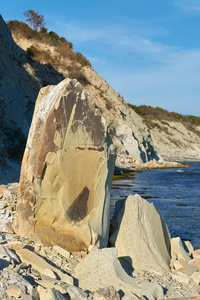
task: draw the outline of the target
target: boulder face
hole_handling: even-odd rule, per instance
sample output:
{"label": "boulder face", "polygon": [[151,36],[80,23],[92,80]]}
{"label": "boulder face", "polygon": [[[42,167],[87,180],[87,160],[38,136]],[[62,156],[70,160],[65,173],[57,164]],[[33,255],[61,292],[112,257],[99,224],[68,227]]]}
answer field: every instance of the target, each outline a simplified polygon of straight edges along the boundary
{"label": "boulder face", "polygon": [[129,276],[122,267],[117,257],[117,248],[106,248],[104,249],[99,249],[91,251],[84,260],[81,261],[77,266],[75,272],[75,278],[77,278],[79,282],[79,286],[84,290],[94,291],[111,286],[113,286],[118,293],[122,296],[130,293],[131,292],[135,299],[147,299],[151,300],[164,298],[163,291],[162,287],[158,284],[144,281],[140,281],[137,279]]}
{"label": "boulder face", "polygon": [[111,224],[113,228],[113,231],[109,239],[112,245],[113,245],[117,248],[119,257],[129,263],[135,269],[150,271],[154,270],[161,273],[169,272],[170,256],[170,235],[167,226],[161,216],[157,212],[153,204],[148,203],[148,202],[137,194],[133,196],[129,195],[127,199],[121,203],[122,205],[116,217]]}
{"label": "boulder face", "polygon": [[90,244],[96,244],[100,247],[105,247],[107,243],[109,227],[110,189],[115,162],[115,149],[109,136],[107,126],[99,111],[93,105],[80,84],[75,80],[65,79],[56,86],[49,86],[40,90],[38,97],[25,151],[22,163],[20,182],[20,189],[14,225],[15,231],[20,235],[29,237],[49,246],[57,245],[70,251],[86,250]]}

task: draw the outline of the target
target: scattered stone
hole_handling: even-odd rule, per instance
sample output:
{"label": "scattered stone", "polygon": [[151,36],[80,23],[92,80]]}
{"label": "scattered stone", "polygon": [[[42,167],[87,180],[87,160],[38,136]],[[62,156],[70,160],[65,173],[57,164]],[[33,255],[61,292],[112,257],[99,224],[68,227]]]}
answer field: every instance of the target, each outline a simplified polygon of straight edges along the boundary
{"label": "scattered stone", "polygon": [[14,284],[16,285],[12,285],[7,288],[6,292],[9,297],[14,297],[15,299],[23,297],[21,296],[26,293],[26,287],[22,285],[18,285]]}
{"label": "scattered stone", "polygon": [[200,270],[200,260],[196,259],[190,259],[192,260],[188,261],[188,264],[195,268]]}
{"label": "scattered stone", "polygon": [[20,259],[28,264],[31,264],[34,269],[35,269],[42,274],[46,275],[45,273],[45,269],[50,269],[60,276],[61,279],[67,283],[73,285],[73,279],[72,277],[68,275],[63,273],[60,269],[54,267],[47,263],[44,259],[40,257],[35,253],[27,249],[16,250],[17,253],[20,257]]}
{"label": "scattered stone", "polygon": [[81,257],[84,258],[87,256],[87,252],[83,251],[81,251]]}
{"label": "scattered stone", "polygon": [[13,269],[15,272],[18,272],[22,269],[27,267],[27,263],[25,262],[23,262],[19,264]]}
{"label": "scattered stone", "polygon": [[15,250],[23,249],[24,245],[24,243],[20,241],[13,241],[8,243],[7,242],[6,247],[10,249]]}
{"label": "scattered stone", "polygon": [[66,295],[66,297],[64,296],[58,291],[54,289],[48,288],[50,289],[45,289],[40,286],[39,285],[37,289],[38,291],[38,292],[40,298],[38,299],[43,300],[62,300],[69,299]]}
{"label": "scattered stone", "polygon": [[62,282],[60,283],[56,283],[54,286],[54,288],[60,292],[62,294],[66,294],[67,292],[67,288],[70,286],[67,284]]}
{"label": "scattered stone", "polygon": [[185,250],[182,242],[180,238],[181,237],[175,237],[177,238],[172,238],[171,241],[171,252],[179,257],[178,258],[178,259],[182,259],[186,261],[190,261],[191,259],[191,258],[187,252]]}
{"label": "scattered stone", "polygon": [[[65,297],[67,297],[67,289],[70,285],[63,282],[59,279],[54,279],[40,273],[32,268],[30,264],[15,262],[16,267],[12,264],[13,260],[8,253],[9,249],[13,253],[15,252],[5,246],[11,242],[21,241],[27,247],[31,247],[32,251],[43,249],[43,254],[45,259],[52,262],[55,265],[59,266],[61,272],[69,272],[73,277],[78,260],[74,258],[67,259],[56,252],[49,247],[45,247],[40,244],[36,244],[33,240],[23,238],[19,238],[16,234],[1,233],[0,236],[0,242],[4,248],[0,248],[0,261],[1,265],[0,270],[0,299],[4,300],[13,299],[13,297],[9,297],[6,292],[7,288],[12,285],[23,285],[26,289],[26,294],[22,295],[22,299],[27,300],[31,299],[34,300],[39,299],[37,288],[33,288],[42,281],[44,286],[44,281],[51,281],[53,289],[58,291]],[[129,269],[125,270],[136,280],[151,283],[156,283],[162,286],[164,290],[166,299],[185,297],[191,297],[195,295],[200,295],[199,280],[190,276],[190,283],[186,284],[179,282],[172,278],[172,274],[167,274],[161,275],[158,273],[141,270],[134,270],[133,274]],[[142,295],[141,297],[136,296],[136,294],[130,292],[125,294],[124,298],[125,300],[142,299]],[[9,198],[10,204],[5,209],[5,215],[10,206],[14,206],[14,201],[16,204],[16,195],[10,199]],[[200,260],[192,259],[186,263],[199,270],[196,264]],[[173,274],[181,276],[188,277],[186,274],[182,273],[183,269],[178,270],[172,269]],[[13,184],[8,188],[13,190],[12,195],[14,194],[15,184]],[[174,261],[178,259],[178,256],[173,254]],[[87,299],[88,300],[92,300],[92,292]],[[4,198],[2,198],[0,203],[4,202]],[[93,247],[94,252],[98,247]],[[0,223],[2,216],[0,213]],[[108,286],[106,282],[105,288]],[[80,252],[82,257],[84,255]],[[29,281],[23,279],[27,278]],[[14,267],[14,269],[9,269]],[[95,291],[93,293],[94,296]]]}
{"label": "scattered stone", "polygon": [[154,270],[162,273],[169,272],[170,256],[170,235],[167,226],[162,218],[155,209],[154,205],[149,203],[138,195],[130,196],[124,201],[116,218],[112,221],[113,232],[109,239],[112,245],[118,249],[119,258],[120,256],[136,269],[147,270]]}
{"label": "scattered stone", "polygon": [[193,258],[196,259],[200,260],[200,249],[193,251],[192,254]]}
{"label": "scattered stone", "polygon": [[184,284],[189,284],[191,280],[191,278],[190,277],[182,276],[174,274],[172,274],[172,278],[175,280]]}
{"label": "scattered stone", "polygon": [[112,285],[111,287],[98,289],[94,294],[93,296],[93,300],[120,300],[120,296],[119,295],[116,291]]}
{"label": "scattered stone", "polygon": [[194,249],[190,241],[183,241],[183,245],[185,249],[189,254],[190,256],[194,250]]}
{"label": "scattered stone", "polygon": [[56,276],[54,272],[50,269],[49,270],[48,268],[44,269],[45,276],[46,275],[54,279],[56,279]]}
{"label": "scattered stone", "polygon": [[55,251],[66,258],[70,258],[70,252],[64,249],[59,246],[55,245],[54,247],[53,245],[53,250]]}
{"label": "scattered stone", "polygon": [[200,272],[195,272],[190,276],[194,279],[198,279],[196,280],[200,281]]}
{"label": "scattered stone", "polygon": [[67,288],[67,292],[70,296],[70,299],[75,300],[86,300],[88,296],[88,294],[81,289],[75,286],[70,286]]}
{"label": "scattered stone", "polygon": [[57,281],[49,280],[36,280],[36,283],[45,288],[54,288],[55,284],[56,282],[57,284]]}
{"label": "scattered stone", "polygon": [[196,269],[184,260],[182,259],[180,259],[174,262],[174,266],[176,270],[180,270],[183,273],[189,276],[193,274],[196,270]]}
{"label": "scattered stone", "polygon": [[6,197],[12,197],[11,193],[8,189],[1,185],[0,186],[0,200],[3,196]]}
{"label": "scattered stone", "polygon": [[34,297],[30,295],[24,294],[21,299],[22,300],[35,300],[35,298]]}

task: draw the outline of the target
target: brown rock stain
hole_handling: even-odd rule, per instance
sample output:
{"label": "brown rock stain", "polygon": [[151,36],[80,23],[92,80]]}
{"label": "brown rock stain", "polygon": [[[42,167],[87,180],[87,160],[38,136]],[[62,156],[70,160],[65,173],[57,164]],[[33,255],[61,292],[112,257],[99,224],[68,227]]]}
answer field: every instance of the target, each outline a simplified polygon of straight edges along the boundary
{"label": "brown rock stain", "polygon": [[69,223],[70,222],[78,222],[84,219],[88,214],[88,209],[87,204],[89,196],[89,189],[86,187],[85,186],[78,196],[67,210],[65,216]]}

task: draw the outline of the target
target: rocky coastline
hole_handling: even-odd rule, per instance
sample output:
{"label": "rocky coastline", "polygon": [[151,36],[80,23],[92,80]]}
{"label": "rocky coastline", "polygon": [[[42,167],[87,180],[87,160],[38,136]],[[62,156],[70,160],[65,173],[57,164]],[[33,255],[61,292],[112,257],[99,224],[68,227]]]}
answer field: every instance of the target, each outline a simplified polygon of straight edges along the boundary
{"label": "rocky coastline", "polygon": [[[95,247],[90,247],[87,251],[69,252],[57,246],[49,247],[39,244],[28,238],[21,238],[13,232],[12,225],[16,207],[19,183],[12,183],[0,186],[0,206],[1,210],[0,219],[0,228],[1,232],[0,239],[0,299],[40,299],[44,300],[49,299],[61,299],[100,300],[122,299],[126,300],[137,299],[144,299],[138,292],[138,295],[130,291],[125,294],[113,287],[115,281],[111,286],[107,286],[103,278],[105,274],[98,274],[99,270],[98,263],[91,266],[93,272],[105,286],[89,292],[77,286],[76,277],[76,269],[84,269],[84,261],[87,257],[87,268],[90,268],[89,263],[92,252],[98,256],[94,259],[102,264],[104,271],[108,273],[109,270],[110,277],[115,278],[117,270],[115,265],[109,265],[105,258],[111,250],[115,252],[111,254],[112,259],[116,260],[116,248],[106,248],[99,250]],[[194,250],[189,242],[184,243],[177,237],[172,239],[170,271],[163,273],[153,270],[141,270],[143,269],[132,270],[126,265],[120,272],[126,271],[126,275],[135,280],[139,286],[143,284],[155,283],[161,287],[163,292],[163,299],[191,297],[198,300],[200,293],[200,250]],[[158,299],[152,296],[147,299]],[[104,253],[102,257],[102,250]]]}
{"label": "rocky coastline", "polygon": [[[114,167],[121,174],[142,169],[188,167],[180,163],[164,161],[156,144],[142,118],[129,108],[122,97],[117,93],[89,66],[81,66],[76,62],[82,84],[76,79],[68,78],[70,66],[75,62],[70,61],[67,68],[57,70],[52,68],[49,74],[44,67],[45,61],[37,62],[38,70],[36,74],[33,60],[29,60],[24,51],[15,43],[5,22],[0,15],[2,32],[0,36],[1,52],[0,96],[2,121],[0,141],[1,171],[0,200],[0,299],[45,300],[100,300],[167,299],[185,297],[200,297],[200,249],[194,249],[189,241],[184,242],[178,237],[171,239],[167,226],[153,205],[136,194],[116,203],[115,215],[110,222],[110,191]],[[21,166],[9,158],[20,159],[27,136],[28,138]],[[58,50],[55,45],[50,48],[58,57]],[[42,42],[35,45],[39,47],[44,46]],[[8,62],[5,67],[4,61]]]}

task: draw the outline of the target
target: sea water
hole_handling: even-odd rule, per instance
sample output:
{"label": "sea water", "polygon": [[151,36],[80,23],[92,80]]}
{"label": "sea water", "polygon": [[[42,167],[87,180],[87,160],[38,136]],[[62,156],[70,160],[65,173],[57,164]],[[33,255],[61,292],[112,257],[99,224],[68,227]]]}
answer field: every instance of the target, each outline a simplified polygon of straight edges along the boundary
{"label": "sea water", "polygon": [[111,212],[113,212],[115,202],[126,197],[131,194],[131,195],[138,194],[149,202],[153,203],[158,212],[164,219],[168,227],[171,237],[179,237],[184,240],[190,240],[195,249],[200,248],[200,162],[187,162],[188,168],[159,169],[153,170],[144,170],[136,172],[134,176],[127,179],[118,180],[113,182],[113,186],[111,190]]}

